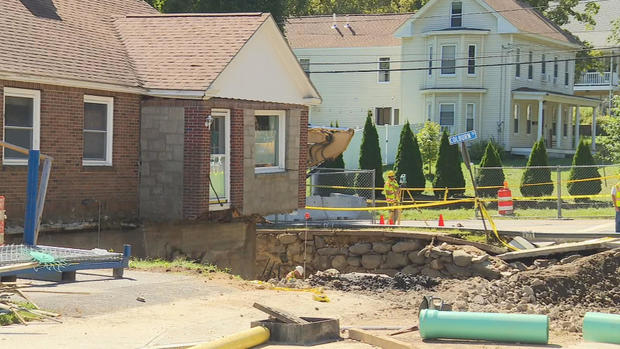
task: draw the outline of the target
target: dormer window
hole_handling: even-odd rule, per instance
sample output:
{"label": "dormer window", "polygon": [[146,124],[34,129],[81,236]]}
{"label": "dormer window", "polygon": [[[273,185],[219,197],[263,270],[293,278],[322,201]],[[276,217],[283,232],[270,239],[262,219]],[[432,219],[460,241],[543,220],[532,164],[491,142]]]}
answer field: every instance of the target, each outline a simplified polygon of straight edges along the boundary
{"label": "dormer window", "polygon": [[457,28],[462,27],[462,2],[458,1],[459,2],[452,2],[451,13],[451,27],[453,28]]}

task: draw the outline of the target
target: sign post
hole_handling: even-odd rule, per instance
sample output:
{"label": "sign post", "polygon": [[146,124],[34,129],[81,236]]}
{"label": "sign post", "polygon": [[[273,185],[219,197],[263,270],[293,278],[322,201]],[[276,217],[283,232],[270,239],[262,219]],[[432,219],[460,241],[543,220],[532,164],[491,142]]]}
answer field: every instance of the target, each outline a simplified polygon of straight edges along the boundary
{"label": "sign post", "polygon": [[[475,204],[478,204],[478,196],[478,191],[476,181],[472,171],[469,154],[467,147],[465,142],[477,139],[477,134],[475,130],[470,131],[452,136],[449,137],[449,141],[450,145],[454,145],[460,143],[463,159],[469,172],[474,191],[475,200],[476,200]],[[482,209],[479,205],[478,208],[480,212],[481,218],[485,232],[485,237],[487,244],[489,241],[489,235],[484,217],[482,211]],[[482,201],[479,204],[482,205]]]}

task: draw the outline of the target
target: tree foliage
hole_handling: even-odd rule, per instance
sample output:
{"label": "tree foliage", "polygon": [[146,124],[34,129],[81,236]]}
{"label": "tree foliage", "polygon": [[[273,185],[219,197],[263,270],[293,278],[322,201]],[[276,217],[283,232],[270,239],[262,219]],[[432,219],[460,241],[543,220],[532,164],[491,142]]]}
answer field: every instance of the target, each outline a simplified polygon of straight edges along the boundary
{"label": "tree foliage", "polygon": [[432,164],[436,161],[439,150],[441,129],[439,124],[429,121],[427,121],[417,135],[417,139],[419,143],[420,150],[428,172],[429,176],[432,174]]}
{"label": "tree foliage", "polygon": [[[524,172],[521,179],[520,191],[523,196],[528,197],[537,197],[550,195],[553,191],[554,186],[551,182],[551,172],[548,163],[548,158],[544,142],[544,138],[541,138],[540,141],[536,142],[533,147]],[[543,166],[546,168],[538,168]]]}
{"label": "tree foliage", "polygon": [[[461,165],[461,161],[459,153],[458,146],[449,144],[448,134],[445,130],[441,137],[441,141],[436,166],[436,174],[434,179],[433,186],[436,189],[451,188],[465,188],[465,181]],[[450,197],[463,194],[465,190],[463,189],[452,189],[448,191],[448,196]],[[435,196],[443,196],[445,192],[441,191],[435,191]]]}
{"label": "tree foliage", "polygon": [[407,121],[404,126],[401,132],[399,145],[394,165],[394,169],[396,173],[396,178],[399,179],[402,174],[406,174],[407,182],[407,187],[412,188],[424,188],[426,184],[426,180],[423,171],[422,159],[417,140],[410,128],[409,120]]}
{"label": "tree foliage", "polygon": [[[485,149],[485,151],[480,163],[480,167],[476,182],[479,187],[497,187],[495,188],[482,188],[478,189],[478,195],[485,197],[495,197],[499,188],[504,184],[505,176],[502,168],[502,164],[500,156],[492,141],[489,140]],[[492,167],[499,167],[495,169],[487,169]]]}
{"label": "tree foliage", "polygon": [[597,152],[596,156],[600,161],[608,163],[620,163],[620,96],[615,96],[613,100],[614,109],[612,108],[611,113],[617,116],[608,119],[602,126],[602,127],[605,132],[606,136],[597,136]]}
{"label": "tree foliage", "polygon": [[[594,166],[595,162],[590,150],[589,143],[582,139],[580,141],[572,162],[573,167],[571,169],[569,176],[569,180],[567,188],[570,195],[597,195],[602,191],[601,179],[586,181],[569,182],[575,180],[579,180],[591,178],[601,178],[598,168]],[[579,166],[593,166],[591,167],[577,167]]]}
{"label": "tree foliage", "polygon": [[587,2],[582,12],[577,11],[580,0],[526,0],[524,1],[537,9],[558,26],[562,26],[570,22],[572,16],[574,18],[579,22],[594,26],[596,23],[594,19],[600,8],[599,4],[593,1]]}
{"label": "tree foliage", "polygon": [[372,111],[369,110],[363,131],[362,139],[360,148],[359,167],[361,169],[375,170],[375,187],[384,187],[383,170],[382,161],[378,134],[375,126],[372,120]]}

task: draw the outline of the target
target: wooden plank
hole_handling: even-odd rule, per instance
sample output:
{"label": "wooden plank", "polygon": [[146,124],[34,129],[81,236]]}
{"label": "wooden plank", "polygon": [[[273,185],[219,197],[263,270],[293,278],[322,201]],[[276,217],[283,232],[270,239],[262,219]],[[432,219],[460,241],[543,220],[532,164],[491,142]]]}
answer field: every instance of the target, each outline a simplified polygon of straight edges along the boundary
{"label": "wooden plank", "polygon": [[371,333],[367,331],[356,329],[349,329],[349,339],[351,339],[359,341],[385,349],[415,349],[415,346],[411,343],[409,343],[392,338],[376,335]]}
{"label": "wooden plank", "polygon": [[286,311],[271,307],[266,306],[258,303],[253,303],[253,307],[258,309],[277,319],[286,323],[305,324],[311,323],[294,315]]}
{"label": "wooden plank", "polygon": [[0,273],[1,273],[24,270],[31,269],[39,265],[39,263],[37,262],[30,262],[26,263],[23,263],[11,265],[0,267]]}
{"label": "wooden plank", "polygon": [[509,252],[496,256],[504,260],[512,260],[524,258],[528,258],[546,256],[556,254],[589,250],[598,249],[603,249],[608,248],[617,242],[620,242],[620,239],[614,238],[599,238],[601,239],[596,239],[579,242],[564,243],[556,245],[521,251]]}
{"label": "wooden plank", "polygon": [[390,232],[384,232],[384,237],[412,238],[430,240],[434,238],[438,241],[458,245],[466,245],[473,246],[483,251],[494,254],[501,254],[506,252],[507,250],[503,248],[482,243],[470,241],[450,236],[444,233],[432,233],[420,232],[398,231],[394,231]]}

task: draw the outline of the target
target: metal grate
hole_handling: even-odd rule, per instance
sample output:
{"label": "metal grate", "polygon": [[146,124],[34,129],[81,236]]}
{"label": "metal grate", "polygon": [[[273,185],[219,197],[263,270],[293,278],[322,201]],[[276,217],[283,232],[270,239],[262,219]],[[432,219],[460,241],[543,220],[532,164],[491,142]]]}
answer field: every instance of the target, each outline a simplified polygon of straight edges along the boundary
{"label": "metal grate", "polygon": [[33,260],[29,252],[34,251],[51,255],[55,260],[67,263],[92,262],[100,262],[119,261],[123,259],[123,254],[119,253],[113,253],[100,249],[85,250],[59,247],[44,246],[40,245],[36,246],[18,245],[6,245],[0,247],[0,266],[10,265],[20,263],[32,262]]}

